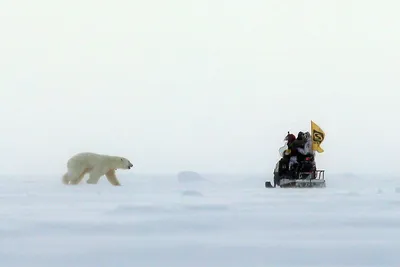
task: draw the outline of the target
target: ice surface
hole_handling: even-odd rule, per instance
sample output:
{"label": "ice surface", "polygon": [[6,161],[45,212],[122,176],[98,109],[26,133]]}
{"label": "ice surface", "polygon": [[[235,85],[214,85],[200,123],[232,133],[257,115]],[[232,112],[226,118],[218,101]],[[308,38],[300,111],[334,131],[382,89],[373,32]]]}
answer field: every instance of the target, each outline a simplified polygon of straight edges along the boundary
{"label": "ice surface", "polygon": [[99,185],[81,184],[77,186],[66,186],[61,184],[60,177],[47,178],[23,177],[0,177],[0,265],[6,267],[59,267],[63,266],[86,267],[108,266],[113,267],[182,267],[253,267],[302,266],[306,267],[355,266],[400,267],[400,182],[399,178],[371,177],[330,177],[327,172],[327,189],[264,189],[264,177],[250,175],[237,177],[205,177],[212,182],[188,184],[180,184],[175,176],[121,176],[122,187],[112,187],[103,177]]}

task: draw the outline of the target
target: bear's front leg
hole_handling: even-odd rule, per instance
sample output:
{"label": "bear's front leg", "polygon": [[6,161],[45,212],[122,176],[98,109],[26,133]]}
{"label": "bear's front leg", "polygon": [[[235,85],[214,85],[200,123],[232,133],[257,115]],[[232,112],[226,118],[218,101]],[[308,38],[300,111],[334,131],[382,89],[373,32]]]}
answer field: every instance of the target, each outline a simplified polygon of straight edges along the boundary
{"label": "bear's front leg", "polygon": [[118,180],[115,174],[115,170],[113,169],[110,170],[105,174],[108,180],[111,184],[115,186],[119,186],[121,185]]}
{"label": "bear's front leg", "polygon": [[89,179],[87,181],[88,184],[97,184],[101,176],[105,174],[99,169],[96,169],[96,168],[92,170],[89,175]]}

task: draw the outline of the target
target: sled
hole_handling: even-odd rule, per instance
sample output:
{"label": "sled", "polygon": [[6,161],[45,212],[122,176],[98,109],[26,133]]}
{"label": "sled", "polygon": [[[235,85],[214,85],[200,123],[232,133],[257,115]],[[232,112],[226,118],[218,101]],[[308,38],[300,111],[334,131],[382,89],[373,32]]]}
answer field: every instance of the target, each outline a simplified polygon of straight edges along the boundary
{"label": "sled", "polygon": [[270,181],[265,181],[265,188],[273,188],[277,186],[284,188],[325,188],[326,186],[325,174],[325,170],[317,170],[310,172],[300,172],[296,178],[293,178],[289,176],[284,176],[280,177],[277,173],[274,176],[274,185],[272,185]]}

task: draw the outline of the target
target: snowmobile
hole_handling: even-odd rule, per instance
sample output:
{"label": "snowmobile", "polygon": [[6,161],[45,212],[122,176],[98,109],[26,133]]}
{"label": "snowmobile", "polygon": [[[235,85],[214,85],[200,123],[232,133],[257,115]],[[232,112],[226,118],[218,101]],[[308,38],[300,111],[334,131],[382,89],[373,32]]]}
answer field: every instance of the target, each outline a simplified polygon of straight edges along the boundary
{"label": "snowmobile", "polygon": [[277,186],[284,188],[315,188],[313,187],[321,188],[326,187],[325,176],[325,171],[316,169],[315,161],[313,156],[307,156],[289,169],[288,159],[283,158],[278,162],[274,171],[274,185],[272,185],[270,181],[265,181],[265,188],[273,188]]}
{"label": "snowmobile", "polygon": [[308,149],[305,155],[299,153],[297,156],[297,162],[293,164],[289,164],[290,158],[290,150],[288,147],[289,137],[295,138],[295,136],[289,133],[285,138],[286,144],[279,149],[279,153],[281,158],[276,165],[273,173],[274,175],[274,185],[272,185],[270,181],[265,181],[265,188],[274,188],[278,186],[282,188],[295,188],[326,187],[325,176],[325,171],[316,169],[315,156],[315,151],[321,154],[324,150],[318,146],[324,139],[324,133],[313,121],[311,124],[312,136],[308,132],[305,134],[299,131],[299,134],[306,138],[308,144],[316,146]]}

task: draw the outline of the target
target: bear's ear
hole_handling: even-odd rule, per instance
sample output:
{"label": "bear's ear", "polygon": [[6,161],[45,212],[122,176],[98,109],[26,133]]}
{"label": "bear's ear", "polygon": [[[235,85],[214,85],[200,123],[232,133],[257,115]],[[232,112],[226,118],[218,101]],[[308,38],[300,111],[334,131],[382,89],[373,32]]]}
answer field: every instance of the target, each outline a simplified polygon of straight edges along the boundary
{"label": "bear's ear", "polygon": [[122,161],[123,161],[122,157],[121,160]]}

